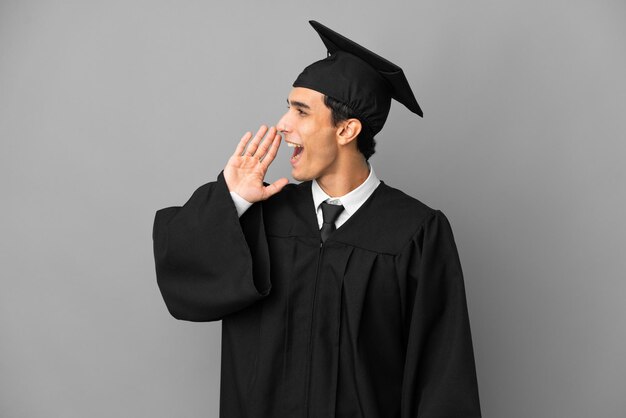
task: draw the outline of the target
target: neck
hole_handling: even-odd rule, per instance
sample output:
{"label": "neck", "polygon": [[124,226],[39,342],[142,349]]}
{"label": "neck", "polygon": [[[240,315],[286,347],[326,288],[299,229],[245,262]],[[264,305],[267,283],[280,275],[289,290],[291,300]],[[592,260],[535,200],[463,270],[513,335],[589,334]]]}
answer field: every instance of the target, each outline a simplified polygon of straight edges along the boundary
{"label": "neck", "polygon": [[351,158],[339,164],[338,169],[334,172],[325,174],[316,179],[323,191],[331,197],[340,197],[346,194],[360,186],[365,181],[369,175],[369,169],[366,159],[360,154],[355,158]]}

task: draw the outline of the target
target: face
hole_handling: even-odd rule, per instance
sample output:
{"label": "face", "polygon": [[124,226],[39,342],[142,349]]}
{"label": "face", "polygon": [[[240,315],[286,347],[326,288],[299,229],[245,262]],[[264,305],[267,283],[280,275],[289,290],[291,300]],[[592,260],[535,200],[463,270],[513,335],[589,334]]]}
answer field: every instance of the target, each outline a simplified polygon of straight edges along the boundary
{"label": "face", "polygon": [[278,130],[282,132],[288,146],[296,145],[290,160],[292,167],[292,177],[299,181],[304,181],[319,178],[325,175],[335,173],[337,168],[338,143],[336,135],[338,128],[332,125],[331,111],[323,102],[323,94],[307,88],[296,87],[291,90],[288,99],[288,110],[276,125]]}

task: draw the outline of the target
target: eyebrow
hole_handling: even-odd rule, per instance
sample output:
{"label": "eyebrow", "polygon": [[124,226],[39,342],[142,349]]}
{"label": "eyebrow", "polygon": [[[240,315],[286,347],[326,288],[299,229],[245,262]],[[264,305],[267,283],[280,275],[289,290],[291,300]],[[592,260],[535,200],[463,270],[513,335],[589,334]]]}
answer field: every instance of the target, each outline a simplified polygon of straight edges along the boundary
{"label": "eyebrow", "polygon": [[287,101],[288,105],[301,108],[310,110],[311,109],[310,106],[302,102],[296,101],[289,101],[289,99],[287,99]]}

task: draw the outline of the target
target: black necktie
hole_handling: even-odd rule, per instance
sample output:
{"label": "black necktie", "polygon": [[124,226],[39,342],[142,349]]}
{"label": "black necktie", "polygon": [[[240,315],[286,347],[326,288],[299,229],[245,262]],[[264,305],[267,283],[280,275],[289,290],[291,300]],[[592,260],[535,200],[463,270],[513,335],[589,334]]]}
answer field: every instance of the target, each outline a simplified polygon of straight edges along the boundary
{"label": "black necktie", "polygon": [[322,202],[321,206],[323,215],[323,222],[322,226],[320,230],[322,243],[326,241],[326,240],[335,229],[335,222],[339,215],[344,209],[343,205],[338,205],[330,204],[326,202]]}

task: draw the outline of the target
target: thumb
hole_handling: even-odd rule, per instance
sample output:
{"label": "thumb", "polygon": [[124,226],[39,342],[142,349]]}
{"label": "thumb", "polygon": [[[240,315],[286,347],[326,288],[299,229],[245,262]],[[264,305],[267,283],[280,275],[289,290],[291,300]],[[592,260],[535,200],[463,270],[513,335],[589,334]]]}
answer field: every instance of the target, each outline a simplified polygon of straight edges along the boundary
{"label": "thumb", "polygon": [[283,187],[287,185],[289,181],[287,178],[282,178],[265,187],[265,198],[268,198],[281,191]]}

